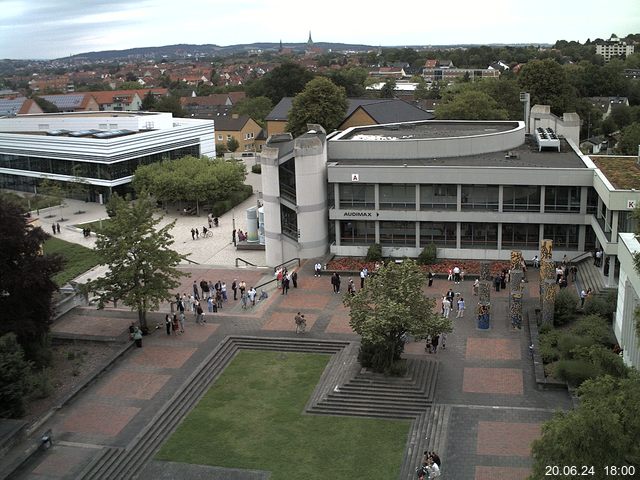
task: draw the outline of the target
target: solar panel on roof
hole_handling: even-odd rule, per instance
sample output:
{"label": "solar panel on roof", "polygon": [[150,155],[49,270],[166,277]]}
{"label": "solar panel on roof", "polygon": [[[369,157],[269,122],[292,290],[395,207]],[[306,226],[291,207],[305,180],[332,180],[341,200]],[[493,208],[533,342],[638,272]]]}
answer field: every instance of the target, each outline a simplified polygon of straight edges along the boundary
{"label": "solar panel on roof", "polygon": [[66,108],[75,108],[80,106],[84,98],[84,95],[46,95],[42,97],[46,100],[54,104],[59,108],[65,109]]}

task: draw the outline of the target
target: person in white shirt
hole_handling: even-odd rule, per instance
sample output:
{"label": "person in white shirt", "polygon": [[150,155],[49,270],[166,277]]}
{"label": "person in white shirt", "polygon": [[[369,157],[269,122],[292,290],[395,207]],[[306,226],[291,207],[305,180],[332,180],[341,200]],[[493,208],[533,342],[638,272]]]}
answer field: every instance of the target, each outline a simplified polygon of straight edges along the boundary
{"label": "person in white shirt", "polygon": [[532,260],[533,266],[535,268],[539,268],[539,260],[537,255],[535,255]]}
{"label": "person in white shirt", "polygon": [[451,309],[451,303],[447,297],[443,297],[442,303],[443,309],[443,315],[445,318],[449,318],[450,313]]}
{"label": "person in white shirt", "polygon": [[318,262],[319,263],[316,263],[314,268],[315,272],[315,275],[313,276],[319,277],[322,269],[322,265]]}

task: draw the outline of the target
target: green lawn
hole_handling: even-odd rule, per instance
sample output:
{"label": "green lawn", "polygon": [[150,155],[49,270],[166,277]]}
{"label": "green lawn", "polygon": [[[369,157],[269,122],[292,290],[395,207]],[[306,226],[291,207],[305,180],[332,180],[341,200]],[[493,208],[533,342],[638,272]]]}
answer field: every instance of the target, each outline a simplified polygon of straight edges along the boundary
{"label": "green lawn", "polygon": [[92,232],[98,233],[102,233],[102,229],[111,221],[108,219],[103,219],[105,220],[91,222],[80,224],[75,225],[76,227],[81,229],[90,228]]}
{"label": "green lawn", "polygon": [[328,355],[290,353],[241,351],[161,449],[156,458],[163,460],[236,468],[266,470],[272,472],[271,480],[315,479],[319,480],[390,479],[398,476],[410,425],[408,421],[305,415],[303,409],[329,359]]}
{"label": "green lawn", "polygon": [[61,286],[98,264],[98,258],[94,250],[85,247],[80,245],[62,240],[55,237],[50,237],[44,244],[44,254],[61,254],[66,260],[62,271],[55,276],[54,279],[58,286]]}

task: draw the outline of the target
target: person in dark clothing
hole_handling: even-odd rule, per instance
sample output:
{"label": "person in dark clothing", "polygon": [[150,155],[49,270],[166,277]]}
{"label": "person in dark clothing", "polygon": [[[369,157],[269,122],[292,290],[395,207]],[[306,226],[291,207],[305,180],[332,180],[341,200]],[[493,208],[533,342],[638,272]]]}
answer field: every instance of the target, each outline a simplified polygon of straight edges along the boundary
{"label": "person in dark clothing", "polygon": [[435,276],[433,272],[429,272],[428,277],[428,286],[431,287],[433,283],[434,276]]}
{"label": "person in dark clothing", "polygon": [[58,223],[57,222],[56,227],[57,233],[60,234],[61,230],[60,224]]}
{"label": "person in dark clothing", "polygon": [[167,335],[171,335],[172,323],[171,317],[168,313],[165,317],[165,323],[166,333]]}
{"label": "person in dark clothing", "polygon": [[193,227],[191,230],[192,240],[195,240],[195,230]]}
{"label": "person in dark clothing", "polygon": [[501,282],[501,278],[500,275],[495,275],[493,284],[494,282],[495,291],[498,292],[500,291]]}
{"label": "person in dark clothing", "polygon": [[232,242],[235,247],[236,245],[236,229],[233,229],[232,234]]}
{"label": "person in dark clothing", "polygon": [[439,342],[439,335],[435,335],[432,339],[432,353],[437,353],[438,346]]}
{"label": "person in dark clothing", "polygon": [[291,280],[293,284],[293,288],[297,288],[297,280],[298,276],[297,271],[293,271],[291,275]]}
{"label": "person in dark clothing", "polygon": [[288,293],[289,287],[289,277],[287,276],[283,276],[282,283],[282,295],[286,295]]}
{"label": "person in dark clothing", "polygon": [[603,274],[604,276],[608,276],[609,274],[610,263],[610,259],[608,256],[605,260],[605,261],[603,269]]}
{"label": "person in dark clothing", "polygon": [[232,284],[231,289],[233,290],[234,300],[235,301],[237,301],[237,296],[238,284],[236,279],[234,279]]}
{"label": "person in dark clothing", "polygon": [[56,227],[54,223],[52,226],[52,230],[54,235],[56,234]]}

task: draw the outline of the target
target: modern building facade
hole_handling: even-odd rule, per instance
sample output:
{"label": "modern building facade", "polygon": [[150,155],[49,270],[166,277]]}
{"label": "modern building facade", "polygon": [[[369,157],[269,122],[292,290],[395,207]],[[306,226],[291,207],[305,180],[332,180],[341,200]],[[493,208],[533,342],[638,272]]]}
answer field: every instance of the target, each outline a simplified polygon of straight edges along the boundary
{"label": "modern building facade", "polygon": [[617,341],[623,351],[623,359],[625,364],[640,368],[640,351],[639,340],[636,325],[636,312],[640,304],[640,275],[635,268],[634,255],[640,254],[640,245],[634,233],[621,233],[618,252],[620,265],[617,308],[615,316],[614,331]]}
{"label": "modern building facade", "polygon": [[[608,281],[612,287],[616,277],[617,233],[633,229],[631,212],[640,198],[640,192],[611,183],[602,167],[581,153],[571,138],[580,121],[574,113],[558,118],[540,108],[533,107],[529,124],[533,130],[527,134],[524,121],[425,121],[354,127],[327,136],[318,126],[311,127],[310,132],[295,140],[288,135],[271,136],[262,153],[267,262],[274,265],[294,257],[310,258],[328,252],[341,256],[364,256],[371,244],[380,243],[384,255],[392,257],[417,256],[425,246],[435,242],[440,258],[508,259],[511,250],[518,249],[529,259],[538,254],[542,239],[552,239],[557,260],[601,248],[612,266]],[[603,158],[602,166],[611,163]]]}
{"label": "modern building facade", "polygon": [[133,112],[113,112],[85,112],[27,115],[0,119],[0,187],[37,193],[37,188],[43,179],[62,182],[72,182],[82,178],[89,188],[89,199],[93,201],[107,200],[112,192],[127,193],[136,167],[166,159],[174,159],[189,155],[215,157],[214,121],[176,118],[169,113]]}
{"label": "modern building facade", "polygon": [[628,56],[634,53],[635,47],[633,44],[628,44],[617,37],[613,36],[607,41],[596,44],[596,54],[603,56],[605,62],[609,62],[612,57]]}

